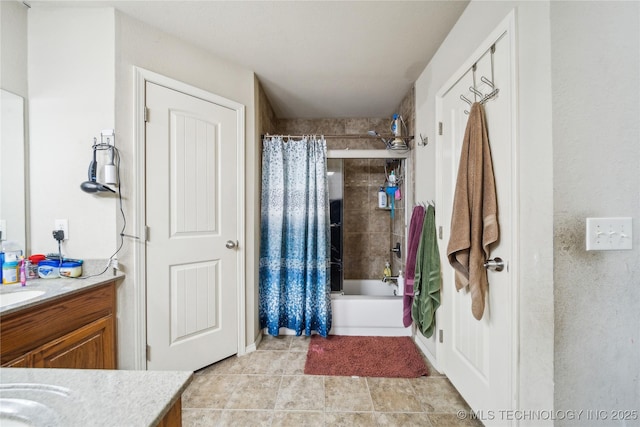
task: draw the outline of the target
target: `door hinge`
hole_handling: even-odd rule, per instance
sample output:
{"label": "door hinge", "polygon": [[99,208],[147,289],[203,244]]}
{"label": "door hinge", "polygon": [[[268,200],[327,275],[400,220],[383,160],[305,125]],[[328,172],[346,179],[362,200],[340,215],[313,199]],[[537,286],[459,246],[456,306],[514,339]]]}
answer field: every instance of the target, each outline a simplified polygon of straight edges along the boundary
{"label": "door hinge", "polygon": [[144,229],[144,240],[145,242],[149,241],[150,232],[150,228],[149,226],[145,226]]}
{"label": "door hinge", "polygon": [[439,331],[439,343],[443,343],[443,331],[441,328]]}
{"label": "door hinge", "polygon": [[438,236],[441,241],[443,238],[443,228],[444,227],[440,226],[438,228]]}
{"label": "door hinge", "polygon": [[144,110],[144,122],[148,122],[149,120],[149,111],[147,107],[145,105]]}
{"label": "door hinge", "polygon": [[151,348],[148,344],[146,347],[146,359],[147,361],[151,361]]}
{"label": "door hinge", "polygon": [[438,131],[439,135],[443,135],[443,122],[439,122],[438,125]]}

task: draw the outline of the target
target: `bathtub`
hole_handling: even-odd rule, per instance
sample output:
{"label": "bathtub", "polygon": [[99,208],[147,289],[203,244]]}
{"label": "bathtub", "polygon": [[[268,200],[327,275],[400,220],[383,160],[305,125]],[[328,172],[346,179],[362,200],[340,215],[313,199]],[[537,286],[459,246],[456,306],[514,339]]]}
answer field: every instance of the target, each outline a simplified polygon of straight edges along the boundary
{"label": "bathtub", "polygon": [[402,322],[403,304],[401,296],[395,296],[393,291],[398,289],[395,284],[385,283],[380,280],[344,280],[342,293],[335,293],[331,294],[332,302],[332,326],[330,334],[335,335],[376,336],[411,336],[411,327],[405,328]]}

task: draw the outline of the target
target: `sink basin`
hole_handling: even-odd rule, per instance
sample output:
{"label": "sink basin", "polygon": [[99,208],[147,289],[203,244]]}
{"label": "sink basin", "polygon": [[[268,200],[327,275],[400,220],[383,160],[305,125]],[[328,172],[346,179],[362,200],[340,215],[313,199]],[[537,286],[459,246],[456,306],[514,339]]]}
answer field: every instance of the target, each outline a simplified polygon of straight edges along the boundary
{"label": "sink basin", "polygon": [[45,405],[35,401],[27,399],[22,399],[0,398],[0,422],[3,427],[18,427],[40,425],[52,425],[47,424],[58,418],[57,414]]}
{"label": "sink basin", "polygon": [[25,291],[18,291],[0,294],[0,307],[18,303],[32,299],[43,295],[46,291],[38,290],[27,290]]}
{"label": "sink basin", "polygon": [[1,384],[0,389],[0,425],[8,427],[62,425],[60,409],[70,405],[70,390],[66,388],[44,384]]}

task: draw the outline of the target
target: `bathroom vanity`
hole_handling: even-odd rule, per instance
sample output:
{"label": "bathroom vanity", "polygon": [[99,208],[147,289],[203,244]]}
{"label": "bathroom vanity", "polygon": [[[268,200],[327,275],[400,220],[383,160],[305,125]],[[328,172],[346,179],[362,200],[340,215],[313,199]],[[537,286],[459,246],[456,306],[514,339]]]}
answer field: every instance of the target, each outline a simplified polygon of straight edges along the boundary
{"label": "bathroom vanity", "polygon": [[0,425],[12,425],[109,426],[119,425],[138,426],[181,426],[181,396],[192,378],[193,372],[174,372],[130,371],[116,370],[116,286],[125,275],[117,271],[115,275],[110,272],[98,276],[81,279],[64,278],[32,280],[24,288],[18,284],[0,286],[0,402]]}
{"label": "bathroom vanity", "polygon": [[83,279],[64,278],[47,280],[43,279],[35,280],[25,287],[17,285],[3,285],[0,291],[0,299],[21,296],[23,292],[36,296],[21,302],[0,307],[0,366],[8,367],[103,369],[116,369],[116,282],[119,276],[108,276]]}

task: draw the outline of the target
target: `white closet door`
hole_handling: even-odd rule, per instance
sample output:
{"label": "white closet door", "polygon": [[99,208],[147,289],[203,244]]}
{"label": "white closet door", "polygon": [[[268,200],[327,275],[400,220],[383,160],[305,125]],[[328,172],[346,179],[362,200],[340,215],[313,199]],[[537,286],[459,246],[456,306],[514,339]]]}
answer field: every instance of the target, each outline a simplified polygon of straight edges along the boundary
{"label": "white closet door", "polygon": [[236,111],[147,81],[146,86],[146,104],[149,112],[146,127],[146,202],[147,224],[150,231],[147,247],[147,340],[150,350],[148,369],[161,370],[197,370],[238,352],[238,254],[235,246],[238,221],[236,153],[239,140]]}

